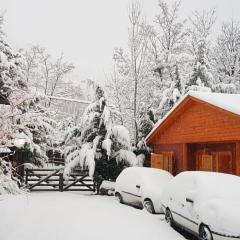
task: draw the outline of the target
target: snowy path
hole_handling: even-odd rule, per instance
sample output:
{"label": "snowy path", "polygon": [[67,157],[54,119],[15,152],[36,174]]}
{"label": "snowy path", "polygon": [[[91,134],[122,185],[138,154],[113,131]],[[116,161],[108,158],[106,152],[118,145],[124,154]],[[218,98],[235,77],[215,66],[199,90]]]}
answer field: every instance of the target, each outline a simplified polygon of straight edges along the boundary
{"label": "snowy path", "polygon": [[162,219],[163,217],[159,215],[151,215],[144,211],[140,210],[124,205],[122,205],[115,201],[113,197],[109,197],[84,195],[80,193],[45,193],[34,193],[22,196],[8,196],[0,201],[0,240],[69,240],[73,239],[94,240],[129,240],[127,239],[136,240],[181,240],[185,238],[170,228]]}

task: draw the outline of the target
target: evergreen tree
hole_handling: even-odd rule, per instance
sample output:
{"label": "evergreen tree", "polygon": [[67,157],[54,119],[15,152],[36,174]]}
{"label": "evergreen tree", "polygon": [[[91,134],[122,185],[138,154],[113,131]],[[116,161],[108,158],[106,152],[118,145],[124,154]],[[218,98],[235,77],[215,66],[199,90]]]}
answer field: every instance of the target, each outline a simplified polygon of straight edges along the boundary
{"label": "evergreen tree", "polygon": [[27,88],[26,82],[23,79],[23,74],[22,67],[24,62],[23,59],[20,54],[14,52],[11,48],[6,42],[4,38],[3,34],[0,34],[0,99],[1,103],[8,104],[15,104],[19,97]]}
{"label": "evergreen tree", "polygon": [[177,82],[172,82],[169,88],[167,88],[163,91],[161,100],[157,110],[156,113],[157,118],[159,119],[163,118],[166,114],[166,113],[170,111],[171,109],[177,102],[181,97],[181,93],[180,92],[176,86]]}
{"label": "evergreen tree", "polygon": [[95,101],[87,107],[83,116],[79,131],[72,131],[72,137],[67,136],[70,139],[74,139],[78,143],[77,147],[68,146],[65,152],[66,156],[65,178],[67,178],[73,168],[77,166],[83,169],[88,166],[89,174],[97,184],[98,188],[103,180],[112,180],[114,181],[124,167],[136,165],[138,164],[136,156],[130,151],[131,146],[130,143],[130,138],[128,130],[124,127],[120,125],[113,125],[111,117],[111,113],[107,105],[106,99],[104,95],[104,91],[98,86],[95,86]]}
{"label": "evergreen tree", "polygon": [[142,109],[140,116],[139,133],[139,140],[141,140],[147,136],[153,128],[154,124],[154,115],[151,109],[145,110],[146,109]]}
{"label": "evergreen tree", "polygon": [[[41,107],[42,98],[38,96],[32,96],[28,88],[27,82],[24,79],[24,59],[20,54],[13,51],[6,41],[3,33],[0,31],[0,98],[1,104],[6,104],[6,111],[3,111],[1,115],[0,125],[1,129],[0,137],[2,146],[6,147],[13,146],[11,147],[21,148],[21,150],[27,158],[25,161],[37,164],[44,164],[47,160],[46,151],[48,146],[52,145],[54,139],[53,134],[52,122],[48,115],[46,109]],[[0,175],[3,173],[6,176],[0,176],[0,181],[1,188],[0,192],[3,191],[10,193],[16,193],[17,179],[14,177],[13,172],[18,173],[12,166],[7,155],[6,158],[0,158]],[[25,145],[20,147],[16,140],[20,136],[25,139]],[[0,16],[0,27],[1,29],[2,18]],[[14,179],[14,183],[10,181]]]}
{"label": "evergreen tree", "polygon": [[144,166],[149,167],[150,167],[150,160],[151,154],[150,150],[147,146],[145,140],[145,139],[149,133],[150,133],[154,126],[155,121],[153,112],[151,108],[146,110],[145,108],[142,108],[140,121],[139,128],[139,140],[136,148],[134,152],[137,156],[137,158],[141,161]]}
{"label": "evergreen tree", "polygon": [[193,71],[189,82],[188,85],[187,83],[188,87],[195,86],[205,87],[212,88],[213,77],[210,71],[210,68],[207,57],[207,51],[205,39],[204,41],[203,39],[199,41],[197,50],[195,63],[193,69]]}

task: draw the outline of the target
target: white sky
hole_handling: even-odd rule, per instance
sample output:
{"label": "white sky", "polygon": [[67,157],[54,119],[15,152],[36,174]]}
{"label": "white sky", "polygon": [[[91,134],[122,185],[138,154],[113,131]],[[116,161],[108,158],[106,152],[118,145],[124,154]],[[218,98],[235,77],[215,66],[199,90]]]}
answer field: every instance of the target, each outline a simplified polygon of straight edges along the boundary
{"label": "white sky", "polygon": [[[108,74],[111,68],[112,60],[112,54],[114,47],[126,46],[127,38],[127,26],[128,24],[127,11],[130,0],[0,0],[0,7],[1,11],[5,11],[5,25],[4,29],[10,42],[14,48],[24,48],[31,44],[39,44],[47,48],[49,52],[56,56],[62,52],[64,53],[68,60],[72,62],[76,67],[75,73],[73,78],[78,79],[92,78],[102,82]],[[181,17],[187,17],[195,9],[211,8],[215,7],[218,15],[217,30],[221,21],[225,21],[233,17],[239,20],[240,4],[240,0],[182,0]],[[142,0],[144,11],[150,24],[158,12],[157,0]],[[168,0],[169,3],[175,0]]]}

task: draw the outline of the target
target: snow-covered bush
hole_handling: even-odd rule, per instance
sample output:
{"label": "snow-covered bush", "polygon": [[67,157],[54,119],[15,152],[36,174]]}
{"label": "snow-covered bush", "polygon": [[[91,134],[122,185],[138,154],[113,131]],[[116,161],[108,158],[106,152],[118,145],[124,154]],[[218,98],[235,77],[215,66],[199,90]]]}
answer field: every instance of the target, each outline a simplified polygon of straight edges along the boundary
{"label": "snow-covered bush", "polygon": [[6,161],[1,158],[0,159],[0,195],[7,194],[19,194],[23,192],[19,187],[19,181],[15,178],[13,177],[12,172],[13,169],[12,168],[11,163]]}

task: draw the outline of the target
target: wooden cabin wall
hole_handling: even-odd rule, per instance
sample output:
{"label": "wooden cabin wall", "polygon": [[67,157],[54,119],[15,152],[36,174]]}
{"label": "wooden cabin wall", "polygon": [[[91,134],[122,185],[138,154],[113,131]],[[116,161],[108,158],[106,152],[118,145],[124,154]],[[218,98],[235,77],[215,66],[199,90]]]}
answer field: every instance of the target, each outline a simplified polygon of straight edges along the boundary
{"label": "wooden cabin wall", "polygon": [[157,154],[159,154],[165,152],[173,152],[173,158],[174,162],[173,175],[175,175],[180,172],[183,171],[183,144],[165,144],[161,145],[153,145],[153,152]]}
{"label": "wooden cabin wall", "polygon": [[226,141],[240,141],[240,117],[236,115],[206,103],[192,101],[188,106],[178,110],[178,112],[171,117],[163,124],[159,130],[157,129],[153,137],[148,143],[154,145],[165,144],[190,143],[209,142],[213,142],[217,141],[221,142]]}

